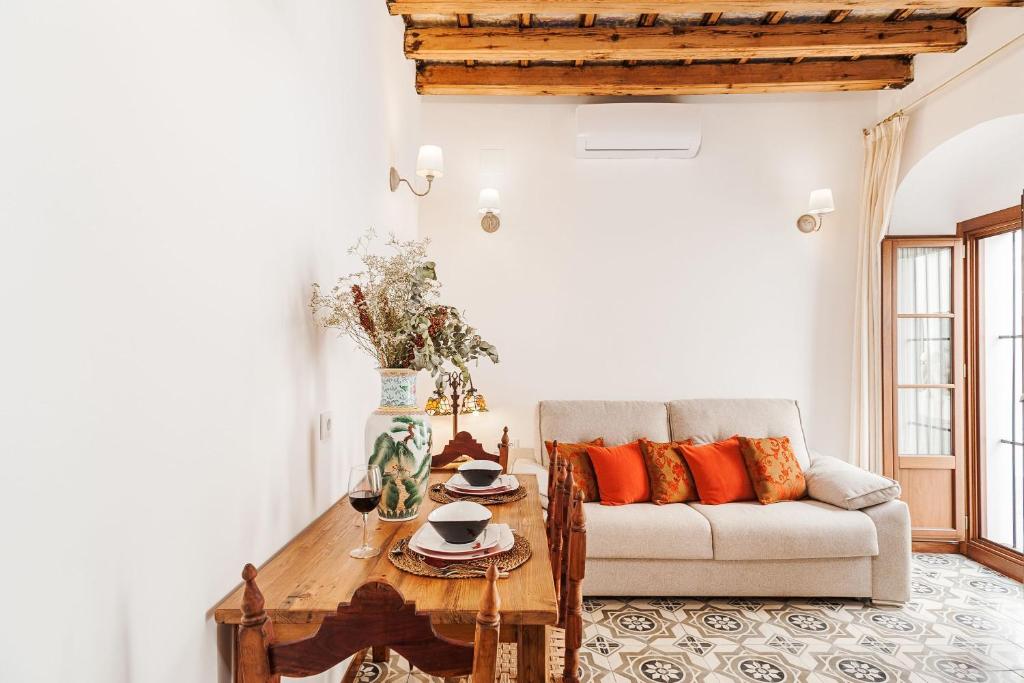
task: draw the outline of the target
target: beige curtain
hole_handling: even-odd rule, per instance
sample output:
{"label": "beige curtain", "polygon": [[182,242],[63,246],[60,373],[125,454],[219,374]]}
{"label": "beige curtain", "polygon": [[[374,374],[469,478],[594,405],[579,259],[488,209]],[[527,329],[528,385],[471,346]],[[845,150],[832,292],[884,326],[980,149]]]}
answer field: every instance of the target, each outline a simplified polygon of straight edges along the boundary
{"label": "beige curtain", "polygon": [[851,406],[851,461],[864,468],[880,474],[882,468],[882,445],[881,316],[881,273],[880,260],[881,242],[886,233],[891,215],[907,122],[907,117],[900,112],[864,132],[865,155],[861,201],[854,334],[854,355]]}

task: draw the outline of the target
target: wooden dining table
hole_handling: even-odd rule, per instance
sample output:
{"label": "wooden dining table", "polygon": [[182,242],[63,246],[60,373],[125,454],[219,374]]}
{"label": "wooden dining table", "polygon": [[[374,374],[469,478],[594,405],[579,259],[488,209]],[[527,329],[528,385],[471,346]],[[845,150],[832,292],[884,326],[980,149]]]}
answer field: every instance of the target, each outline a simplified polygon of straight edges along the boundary
{"label": "wooden dining table", "polygon": [[[399,590],[408,601],[414,601],[419,612],[430,615],[438,632],[472,641],[472,629],[486,580],[433,578],[410,574],[395,567],[386,556],[393,543],[414,533],[438,504],[427,497],[416,519],[404,522],[389,522],[370,516],[369,539],[382,550],[375,558],[355,559],[348,552],[362,542],[362,517],[342,497],[259,568],[257,582],[265,598],[265,608],[273,623],[277,640],[297,639],[315,632],[323,618],[351,599],[354,590],[367,581],[383,579]],[[506,523],[529,541],[532,552],[530,559],[499,582],[503,642],[517,642],[517,680],[533,683],[548,681],[548,626],[557,622],[557,605],[536,476],[516,474],[527,495],[518,501],[489,506],[495,523]],[[214,608],[214,618],[231,642],[232,679],[237,681],[237,636],[241,615],[241,584]],[[430,474],[430,485],[448,480],[453,471],[435,471]],[[248,558],[239,558],[240,569]]]}

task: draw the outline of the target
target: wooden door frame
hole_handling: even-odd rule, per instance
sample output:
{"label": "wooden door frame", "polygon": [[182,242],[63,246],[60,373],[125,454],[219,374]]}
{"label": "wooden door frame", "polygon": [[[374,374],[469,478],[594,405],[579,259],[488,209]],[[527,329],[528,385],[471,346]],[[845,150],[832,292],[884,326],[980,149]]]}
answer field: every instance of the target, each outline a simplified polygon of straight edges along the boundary
{"label": "wooden door frame", "polygon": [[966,444],[967,508],[968,525],[966,538],[960,544],[961,553],[1018,581],[1024,581],[1024,555],[1006,547],[985,539],[981,535],[981,488],[983,481],[980,458],[985,404],[981,391],[983,372],[983,359],[977,348],[982,315],[978,308],[978,284],[982,265],[977,257],[979,240],[1021,228],[1021,205],[1015,205],[1008,208],[964,221],[957,224],[957,237],[964,241],[965,257],[964,298],[965,307],[964,346],[967,356],[966,401]]}
{"label": "wooden door frame", "polygon": [[[900,247],[945,247],[953,250],[950,275],[952,364],[952,447],[953,467],[935,469],[953,469],[953,505],[954,523],[951,529],[912,527],[913,550],[920,552],[956,552],[966,533],[966,509],[964,375],[963,240],[951,235],[887,236],[882,242],[882,314],[881,318],[882,370],[882,404],[883,474],[899,481],[899,461],[897,428],[898,420],[896,401],[898,367],[893,353],[898,335],[895,287],[897,281],[895,252]],[[936,463],[928,456],[904,456],[923,468]]]}

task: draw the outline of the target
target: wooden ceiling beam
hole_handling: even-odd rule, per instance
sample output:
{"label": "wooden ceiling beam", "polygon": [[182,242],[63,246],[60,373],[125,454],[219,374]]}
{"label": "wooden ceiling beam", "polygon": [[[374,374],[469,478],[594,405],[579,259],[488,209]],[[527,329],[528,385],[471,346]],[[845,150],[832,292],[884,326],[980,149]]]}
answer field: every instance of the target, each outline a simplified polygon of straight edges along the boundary
{"label": "wooden ceiling beam", "polygon": [[902,8],[896,10],[891,13],[887,20],[894,22],[906,21],[917,10],[914,8]]}
{"label": "wooden ceiling beam", "polygon": [[961,20],[965,20],[974,13],[978,11],[979,7],[964,7],[958,9],[954,14],[954,18]]}
{"label": "wooden ceiling beam", "polygon": [[546,61],[665,60],[782,59],[798,57],[829,58],[858,55],[885,56],[954,51],[966,44],[966,27],[959,21],[948,19],[931,21],[883,22],[853,22],[832,24],[721,25],[704,27],[644,27],[539,28],[523,31],[514,28],[484,27],[469,29],[434,27],[407,29],[405,36],[405,54],[410,59],[433,61],[475,60],[479,62],[495,62],[525,60]]}
{"label": "wooden ceiling beam", "polygon": [[[629,13],[634,14],[685,13],[764,12],[764,3],[753,0],[386,0],[390,13],[395,15],[406,14],[598,14]],[[771,4],[773,11],[810,11],[891,9],[895,6],[911,9],[949,9],[949,0],[901,0],[897,3],[891,0],[774,0]],[[979,7],[1024,7],[1024,0],[979,0],[973,4]]]}
{"label": "wooden ceiling beam", "polygon": [[[656,24],[658,16],[657,14],[642,14],[638,22],[638,27],[651,27]],[[627,65],[635,65],[638,60],[627,60]]]}
{"label": "wooden ceiling beam", "polygon": [[597,96],[670,95],[873,90],[904,86],[912,80],[912,64],[906,59],[871,59],[856,61],[815,61],[798,64],[782,63],[725,63],[685,65],[641,65],[625,68],[619,65],[587,65],[580,67],[536,64],[528,69],[503,65],[481,65],[469,68],[459,64],[422,64],[417,71],[416,91],[425,95],[512,95],[525,96],[548,95]]}
{"label": "wooden ceiling beam", "polygon": [[[472,27],[472,14],[460,13],[456,17],[458,26],[461,28],[468,28]],[[466,66],[473,66],[475,62],[469,58],[466,62]]]}
{"label": "wooden ceiling beam", "polygon": [[[521,15],[519,25],[520,28],[528,28],[532,27],[533,21],[533,15],[528,13]],[[520,66],[526,67],[529,66],[530,62],[527,58],[520,61]]]}
{"label": "wooden ceiling beam", "polygon": [[[596,21],[596,14],[590,13],[592,14],[587,14],[581,15],[580,20],[580,26],[584,28],[589,28],[594,26]],[[582,66],[584,61],[580,59],[575,61],[575,66]]]}

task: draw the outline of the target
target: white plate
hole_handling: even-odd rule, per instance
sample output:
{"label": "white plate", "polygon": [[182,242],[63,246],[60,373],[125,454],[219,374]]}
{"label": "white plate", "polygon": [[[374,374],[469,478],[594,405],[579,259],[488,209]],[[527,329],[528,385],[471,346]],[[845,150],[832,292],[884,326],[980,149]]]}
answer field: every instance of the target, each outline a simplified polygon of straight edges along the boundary
{"label": "white plate", "polygon": [[471,543],[461,544],[448,543],[430,524],[426,523],[422,525],[410,540],[410,544],[417,552],[426,551],[441,553],[448,555],[464,555],[490,549],[499,543],[500,537],[499,525],[491,524],[487,526],[481,536]]}
{"label": "white plate", "polygon": [[416,535],[411,539],[409,545],[412,550],[430,558],[441,560],[456,561],[474,560],[498,554],[510,550],[514,545],[515,539],[511,529],[507,524],[491,524],[486,533],[490,533],[492,529],[496,532],[497,543],[488,548],[484,548],[468,553],[451,553],[427,549],[416,543]]}
{"label": "white plate", "polygon": [[478,495],[488,495],[513,491],[519,488],[520,484],[515,475],[509,474],[500,475],[491,485],[482,487],[476,487],[469,484],[461,474],[454,474],[445,484],[445,488],[458,493]]}

